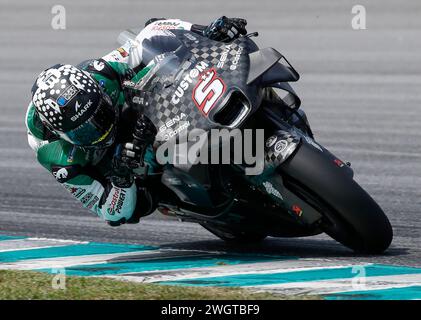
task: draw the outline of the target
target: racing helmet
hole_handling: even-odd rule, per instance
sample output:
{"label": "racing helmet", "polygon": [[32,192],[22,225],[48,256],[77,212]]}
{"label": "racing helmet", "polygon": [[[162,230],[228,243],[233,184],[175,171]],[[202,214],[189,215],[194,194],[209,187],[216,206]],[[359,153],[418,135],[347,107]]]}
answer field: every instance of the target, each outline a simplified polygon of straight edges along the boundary
{"label": "racing helmet", "polygon": [[32,101],[41,120],[46,127],[63,139],[77,146],[84,147],[101,148],[105,148],[110,146],[114,143],[117,123],[119,114],[118,108],[113,105],[110,98],[88,72],[67,64],[66,65],[58,64],[43,71],[37,78],[35,83],[32,88]]}

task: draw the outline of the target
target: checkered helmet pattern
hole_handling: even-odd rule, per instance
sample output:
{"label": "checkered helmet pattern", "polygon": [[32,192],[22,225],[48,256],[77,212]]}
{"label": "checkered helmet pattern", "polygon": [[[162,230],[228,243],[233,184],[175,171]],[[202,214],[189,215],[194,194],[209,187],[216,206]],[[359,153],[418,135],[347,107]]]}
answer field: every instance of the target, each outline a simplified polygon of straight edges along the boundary
{"label": "checkered helmet pattern", "polygon": [[59,132],[65,132],[73,129],[79,126],[95,112],[96,108],[99,103],[102,96],[102,92],[97,82],[91,76],[88,72],[67,64],[65,65],[59,64],[45,70],[38,76],[36,81],[32,88],[32,101],[42,121],[47,123],[50,128]]}

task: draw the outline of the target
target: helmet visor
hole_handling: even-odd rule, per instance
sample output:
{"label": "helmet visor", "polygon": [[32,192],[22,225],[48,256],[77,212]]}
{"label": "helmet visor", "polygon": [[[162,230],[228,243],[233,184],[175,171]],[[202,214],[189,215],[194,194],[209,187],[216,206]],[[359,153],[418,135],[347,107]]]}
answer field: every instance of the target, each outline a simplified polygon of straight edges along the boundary
{"label": "helmet visor", "polygon": [[108,103],[105,99],[102,99],[95,113],[84,123],[78,127],[70,131],[64,133],[60,133],[61,137],[75,145],[101,148],[110,146],[114,142],[115,128],[117,121],[118,112],[116,107],[114,107]]}

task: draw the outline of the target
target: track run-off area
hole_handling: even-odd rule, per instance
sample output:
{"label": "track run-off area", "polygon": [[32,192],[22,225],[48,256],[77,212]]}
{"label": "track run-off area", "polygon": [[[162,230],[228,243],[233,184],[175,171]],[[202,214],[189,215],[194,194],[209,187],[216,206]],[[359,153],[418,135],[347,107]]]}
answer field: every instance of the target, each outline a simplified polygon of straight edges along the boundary
{"label": "track run-off area", "polygon": [[13,270],[30,270],[69,276],[106,277],[135,282],[185,286],[243,287],[259,293],[263,291],[285,295],[318,295],[330,300],[349,299],[391,300],[402,299],[421,299],[421,268],[368,263],[358,263],[354,259],[349,261],[329,259],[301,258],[290,256],[259,254],[236,254],[227,252],[171,249],[164,249],[154,246],[135,244],[115,244],[41,238],[29,238],[0,235],[0,269]]}

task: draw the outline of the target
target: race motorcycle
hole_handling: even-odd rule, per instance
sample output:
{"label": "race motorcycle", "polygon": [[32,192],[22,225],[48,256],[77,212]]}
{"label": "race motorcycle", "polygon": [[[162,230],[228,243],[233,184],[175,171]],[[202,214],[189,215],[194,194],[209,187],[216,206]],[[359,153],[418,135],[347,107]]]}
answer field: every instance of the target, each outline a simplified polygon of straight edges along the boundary
{"label": "race motorcycle", "polygon": [[[180,142],[180,136],[196,129],[208,132],[216,128],[236,129],[243,130],[247,128],[264,129],[264,170],[258,175],[246,175],[247,164],[236,163],[232,160],[227,164],[208,164],[198,163],[166,165],[162,172],[145,180],[142,173],[138,173],[137,179],[144,181],[150,180],[148,187],[154,189],[158,197],[158,210],[165,215],[176,216],[179,220],[198,223],[218,237],[229,242],[246,243],[257,242],[267,237],[300,237],[316,235],[324,232],[337,241],[356,252],[375,254],[381,253],[389,247],[393,236],[392,228],[387,217],[371,196],[354,181],[352,167],[330,152],[315,140],[305,114],[300,108],[300,99],[289,83],[299,80],[299,74],[282,54],[272,48],[260,49],[252,39],[257,33],[250,34],[239,38],[228,44],[217,42],[185,30],[170,30],[172,51],[155,56],[155,64],[148,74],[137,83],[126,83],[129,103],[154,124],[158,132],[154,147],[170,141]],[[122,44],[136,36],[137,32],[127,29],[119,35],[118,42]],[[165,52],[165,48],[156,48],[158,52]],[[283,98],[278,92],[284,92]]]}

